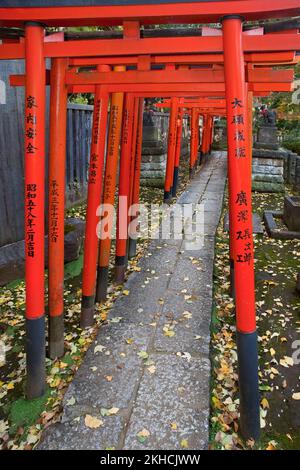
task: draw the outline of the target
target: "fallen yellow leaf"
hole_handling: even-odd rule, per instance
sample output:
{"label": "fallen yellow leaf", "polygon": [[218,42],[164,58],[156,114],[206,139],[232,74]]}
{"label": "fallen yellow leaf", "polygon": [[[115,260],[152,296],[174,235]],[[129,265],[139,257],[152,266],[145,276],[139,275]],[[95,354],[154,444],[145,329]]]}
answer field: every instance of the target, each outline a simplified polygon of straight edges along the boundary
{"label": "fallen yellow leaf", "polygon": [[267,399],[265,398],[264,397],[261,401],[261,404],[264,409],[269,408],[269,403]]}
{"label": "fallen yellow leaf", "polygon": [[300,400],[300,392],[296,392],[298,393],[293,393],[292,398],[295,400]]}
{"label": "fallen yellow leaf", "polygon": [[86,415],[85,418],[85,425],[90,428],[94,429],[98,428],[103,425],[103,421],[97,418],[90,415]]}
{"label": "fallen yellow leaf", "polygon": [[184,449],[188,448],[188,440],[186,439],[182,439],[180,444],[182,448],[186,448]]}

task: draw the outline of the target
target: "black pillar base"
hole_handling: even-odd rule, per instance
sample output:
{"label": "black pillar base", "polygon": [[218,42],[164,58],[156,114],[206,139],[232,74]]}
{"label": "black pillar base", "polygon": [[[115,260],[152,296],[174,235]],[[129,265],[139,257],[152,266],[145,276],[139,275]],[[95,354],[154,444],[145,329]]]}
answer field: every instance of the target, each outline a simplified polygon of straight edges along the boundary
{"label": "black pillar base", "polygon": [[133,259],[136,255],[137,244],[137,240],[135,239],[129,238],[128,251],[128,259]]}
{"label": "black pillar base", "polygon": [[260,407],[259,394],[258,371],[257,332],[249,333],[237,332],[237,344],[238,362],[239,384],[240,406],[240,435],[246,440],[251,439],[258,440],[260,436]]}
{"label": "black pillar base", "polygon": [[233,298],[235,298],[235,289],[234,272],[234,260],[230,259],[230,296]]}
{"label": "black pillar base", "polygon": [[116,256],[115,263],[115,273],[114,280],[116,284],[121,284],[124,282],[126,269],[126,257],[124,256]]}
{"label": "black pillar base", "polygon": [[108,284],[108,267],[99,267],[98,265],[97,272],[97,277],[96,294],[95,298],[96,302],[102,302],[106,300]]}
{"label": "black pillar base", "polygon": [[202,163],[202,153],[200,150],[198,157],[198,165],[200,166]]}
{"label": "black pillar base", "polygon": [[43,315],[36,319],[26,319],[26,364],[27,370],[26,393],[27,399],[32,399],[40,397],[44,394],[45,390],[45,316]]}
{"label": "black pillar base", "polygon": [[80,327],[85,328],[93,326],[94,322],[95,302],[95,296],[91,295],[93,296],[82,296],[81,316],[80,321]]}
{"label": "black pillar base", "polygon": [[173,182],[172,193],[172,197],[176,197],[178,183],[179,169],[178,167],[174,167]]}
{"label": "black pillar base", "polygon": [[172,197],[171,193],[172,189],[169,191],[164,191],[164,203],[170,203],[172,199]]}
{"label": "black pillar base", "polygon": [[63,313],[58,316],[49,316],[49,349],[48,354],[51,359],[59,358],[64,355],[64,317]]}

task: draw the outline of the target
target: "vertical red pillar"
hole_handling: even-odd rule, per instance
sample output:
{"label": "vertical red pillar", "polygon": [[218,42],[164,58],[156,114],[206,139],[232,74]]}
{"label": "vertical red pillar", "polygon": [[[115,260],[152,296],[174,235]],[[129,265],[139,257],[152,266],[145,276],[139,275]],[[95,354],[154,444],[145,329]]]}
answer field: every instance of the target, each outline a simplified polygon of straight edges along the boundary
{"label": "vertical red pillar", "polygon": [[204,158],[206,158],[208,154],[210,149],[211,129],[211,116],[207,115],[205,115],[204,123],[205,121],[205,123],[203,131],[202,153]]}
{"label": "vertical red pillar", "polygon": [[[198,165],[200,166],[202,162],[202,132],[201,135],[201,140],[200,137],[200,129],[199,120],[200,116],[202,118],[202,116],[199,111],[198,122],[198,146],[199,150],[198,161]],[[203,124],[203,120],[202,119],[202,124]]]}
{"label": "vertical red pillar", "polygon": [[253,92],[248,90],[248,84],[246,84],[246,88],[248,99],[248,128],[249,142],[250,162],[251,174],[252,172],[252,161],[253,141]]}
{"label": "vertical red pillar", "polygon": [[198,113],[197,108],[192,108],[191,111],[190,126],[191,130],[190,139],[190,157],[189,172],[190,178],[193,176],[195,168],[195,163],[196,157],[195,157],[197,145],[198,119]]}
{"label": "vertical red pillar", "polygon": [[206,135],[205,152],[208,157],[210,145],[211,127],[211,117],[212,116],[208,115],[207,124]]}
{"label": "vertical red pillar", "polygon": [[132,151],[132,132],[133,124],[134,102],[134,98],[132,94],[128,93],[125,98],[122,129],[121,148],[119,180],[118,206],[117,221],[116,251],[115,266],[115,281],[120,284],[124,281],[127,259],[126,261],[128,231],[128,216],[130,193],[130,174]]}
{"label": "vertical red pillar", "polygon": [[132,132],[131,151],[130,174],[130,186],[129,205],[133,204],[132,203],[133,191],[135,175],[135,163],[137,152],[137,139],[139,119],[139,98],[135,98],[134,101],[133,119]]}
{"label": "vertical red pillar", "polygon": [[176,197],[178,182],[179,169],[180,159],[181,147],[182,137],[183,115],[183,109],[181,106],[178,110],[177,126],[176,131],[176,143],[175,154],[174,173],[173,178],[172,193],[172,197]]}
{"label": "vertical red pillar", "polygon": [[239,377],[241,429],[242,436],[247,439],[251,438],[258,439],[260,430],[258,380],[258,365],[255,308],[254,259],[252,225],[251,182],[251,175],[249,145],[247,121],[247,108],[248,102],[245,84],[245,70],[242,43],[242,19],[237,16],[229,16],[222,19],[223,29],[224,63],[226,98],[228,147],[229,204],[230,218],[230,237],[232,249],[231,256],[234,269],[236,318]]}
{"label": "vertical red pillar", "polygon": [[[139,100],[138,119],[136,150],[134,172],[134,176],[132,196],[132,205],[139,204],[140,184],[141,163],[142,149],[143,125],[143,117],[144,101],[141,97]],[[137,239],[135,238],[129,237],[128,257],[131,259],[136,256],[136,249]],[[136,218],[134,216],[130,218],[131,222]]]}
{"label": "vertical red pillar", "polygon": [[176,136],[176,126],[178,107],[179,100],[176,96],[171,99],[170,107],[169,128],[168,140],[167,159],[166,174],[165,179],[164,198],[164,202],[170,202],[172,195],[172,190],[174,167],[175,158]]}
{"label": "vertical red pillar", "polygon": [[194,163],[194,169],[196,172],[197,165],[199,162],[200,156],[198,155],[199,153],[199,109],[197,108],[196,124],[195,128],[196,132],[195,139],[195,144]]}
{"label": "vertical red pillar", "polygon": [[65,75],[67,68],[67,59],[63,58],[54,58],[51,62],[50,118],[49,174],[49,227],[48,234],[49,244],[48,277],[49,330],[49,355],[52,359],[63,356],[64,352],[64,301],[63,297],[64,283],[64,223],[65,201],[65,180],[66,158],[66,133],[67,111],[67,87],[65,84]]}
{"label": "vertical red pillar", "polygon": [[204,158],[205,150],[205,129],[207,122],[207,115],[203,115],[202,118],[202,129],[201,144],[200,148],[201,158],[202,160]]}
{"label": "vertical red pillar", "polygon": [[27,372],[26,395],[30,399],[43,395],[45,383],[45,340],[44,275],[44,245],[45,229],[44,225],[45,171],[45,63],[43,47],[44,31],[42,26],[32,22],[25,24],[25,66],[26,70],[25,87],[25,229],[25,269],[26,291],[26,354]]}
{"label": "vertical red pillar", "polygon": [[[84,247],[83,276],[82,287],[81,327],[88,327],[92,325],[94,321],[94,312],[97,258],[98,254],[98,240],[96,230],[98,221],[97,210],[101,200],[103,173],[104,157],[106,141],[109,96],[105,88],[97,85],[95,90],[92,135],[89,170],[86,221]],[[105,71],[110,70],[108,66],[103,65],[98,67],[98,71]]]}
{"label": "vertical red pillar", "polygon": [[209,153],[211,153],[212,146],[213,142],[214,132],[214,117],[212,116],[209,118],[211,119],[210,128],[210,132],[209,149]]}
{"label": "vertical red pillar", "polygon": [[[113,93],[111,98],[110,115],[108,138],[106,157],[106,164],[104,180],[103,197],[102,203],[107,209],[101,221],[101,237],[99,247],[99,254],[97,276],[96,297],[96,301],[100,302],[106,299],[108,283],[108,274],[110,254],[111,247],[113,214],[109,214],[109,208],[113,209],[115,200],[116,185],[117,177],[119,150],[122,121],[123,101],[124,93]],[[115,66],[114,69],[116,72],[125,70],[125,66]]]}

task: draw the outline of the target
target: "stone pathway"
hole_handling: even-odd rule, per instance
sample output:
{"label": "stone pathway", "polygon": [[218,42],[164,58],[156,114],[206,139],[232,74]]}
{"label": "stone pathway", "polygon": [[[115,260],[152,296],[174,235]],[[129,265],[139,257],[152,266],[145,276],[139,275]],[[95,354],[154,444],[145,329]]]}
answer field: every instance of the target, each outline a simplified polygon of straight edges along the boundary
{"label": "stone pathway", "polygon": [[[203,248],[196,251],[184,250],[184,240],[156,240],[150,243],[147,253],[139,264],[141,271],[130,274],[124,289],[129,290],[129,295],[120,297],[110,311],[108,323],[101,328],[95,343],[90,348],[64,398],[62,420],[45,430],[39,445],[39,449],[182,449],[182,440],[186,440],[189,449],[204,449],[208,447],[209,427],[210,364],[209,355],[211,310],[212,304],[212,284],[215,232],[220,216],[226,176],[226,157],[224,152],[215,152],[200,173],[196,176],[178,200],[179,204],[200,202],[204,204],[205,235]],[[85,418],[87,414],[102,420],[104,424],[94,429],[85,426]],[[118,413],[103,417],[103,409],[119,408]],[[142,440],[137,434],[145,428],[150,434]]]}

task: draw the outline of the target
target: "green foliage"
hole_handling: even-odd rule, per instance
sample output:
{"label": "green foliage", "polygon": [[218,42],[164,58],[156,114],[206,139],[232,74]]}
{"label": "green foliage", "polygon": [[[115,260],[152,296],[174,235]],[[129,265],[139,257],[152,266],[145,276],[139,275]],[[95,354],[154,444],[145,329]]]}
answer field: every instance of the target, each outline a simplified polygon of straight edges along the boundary
{"label": "green foliage", "polygon": [[17,431],[16,430],[20,427],[30,426],[32,424],[37,420],[41,412],[45,409],[45,405],[50,395],[50,390],[48,390],[42,397],[31,400],[27,400],[23,398],[20,398],[13,403],[10,410],[10,417],[11,426],[10,430],[12,433]]}
{"label": "green foliage", "polygon": [[288,140],[283,142],[283,146],[289,150],[298,154],[299,156],[300,154],[300,137],[299,140],[294,140],[288,141]]}
{"label": "green foliage", "polygon": [[[93,100],[91,97],[93,95],[91,95],[87,93],[85,94],[71,94],[69,98],[69,102],[75,104],[93,104]],[[91,100],[92,102],[90,102]]]}

